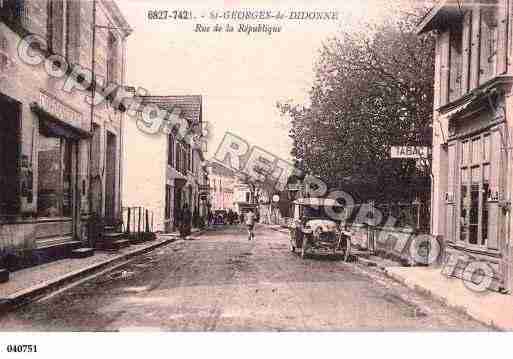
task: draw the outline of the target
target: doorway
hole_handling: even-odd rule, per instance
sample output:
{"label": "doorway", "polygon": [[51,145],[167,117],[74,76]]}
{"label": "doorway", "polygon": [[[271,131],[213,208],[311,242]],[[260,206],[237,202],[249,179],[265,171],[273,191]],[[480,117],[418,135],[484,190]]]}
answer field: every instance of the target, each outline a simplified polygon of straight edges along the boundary
{"label": "doorway", "polygon": [[[21,122],[20,118],[21,110],[20,112],[21,105],[16,101],[6,96],[0,94],[0,189],[0,221],[3,215],[16,215],[20,208],[18,188],[19,169],[18,165],[20,153],[20,132]],[[27,198],[31,202],[32,195],[29,196],[28,189],[32,187],[32,183],[27,183]]]}
{"label": "doorway", "polygon": [[117,152],[116,137],[113,133],[107,131],[106,146],[106,158],[105,169],[106,173],[105,186],[105,217],[109,220],[114,221],[116,217],[116,209],[115,205],[116,201],[116,155]]}

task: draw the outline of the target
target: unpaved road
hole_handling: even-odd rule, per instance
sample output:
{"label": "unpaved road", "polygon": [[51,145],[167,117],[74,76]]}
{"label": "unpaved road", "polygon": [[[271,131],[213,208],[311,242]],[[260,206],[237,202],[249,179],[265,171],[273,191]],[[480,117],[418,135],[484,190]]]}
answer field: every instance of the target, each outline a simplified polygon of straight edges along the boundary
{"label": "unpaved road", "polygon": [[[256,229],[256,240],[249,242],[242,227],[220,227],[190,241],[178,241],[138,258],[120,270],[96,278],[50,298],[29,305],[0,318],[0,330],[101,331],[262,331],[381,330],[490,330],[484,326],[427,298],[418,296],[406,288],[375,273],[373,278],[368,278],[354,263],[344,263],[332,257],[319,257],[303,260],[288,251],[287,236],[261,225]],[[404,299],[409,296],[414,299],[415,306]]]}

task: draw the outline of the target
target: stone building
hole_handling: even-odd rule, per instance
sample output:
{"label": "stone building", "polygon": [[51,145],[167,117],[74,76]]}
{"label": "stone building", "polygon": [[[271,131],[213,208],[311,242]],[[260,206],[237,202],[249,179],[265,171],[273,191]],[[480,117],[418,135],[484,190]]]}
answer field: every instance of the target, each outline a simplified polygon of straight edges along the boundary
{"label": "stone building", "polygon": [[132,31],[114,1],[50,0],[1,0],[0,5],[0,251],[5,255],[84,245],[88,244],[86,220],[92,212],[114,220],[120,216],[121,198],[120,155],[122,148],[121,132],[123,114],[107,101],[92,109],[86,99],[91,93],[92,83],[103,84],[110,83],[123,84],[125,76],[125,39]]}
{"label": "stone building", "polygon": [[176,133],[177,126],[170,131],[166,131],[162,120],[153,130],[145,129],[142,123],[142,110],[138,114],[138,120],[128,120],[124,128],[124,139],[127,143],[123,169],[123,206],[142,206],[152,211],[154,215],[154,231],[173,232],[178,224],[179,211],[186,203],[193,214],[196,212],[200,217],[205,218],[208,212],[207,199],[202,194],[203,190],[208,187],[208,174],[205,165],[203,142],[194,140],[195,134],[202,133],[203,123],[202,97],[198,95],[185,96],[137,96],[133,99],[138,102],[141,110],[147,106],[155,106],[159,109],[166,112],[166,116],[176,116],[177,123],[183,123],[184,127],[197,129],[183,137],[180,131]]}
{"label": "stone building", "polygon": [[513,0],[484,0],[478,1],[450,0],[438,2],[427,14],[419,25],[418,33],[433,31],[436,41],[433,126],[433,169],[434,179],[432,187],[432,234],[443,236],[446,249],[446,258],[456,259],[449,271],[451,275],[465,276],[464,263],[480,261],[487,263],[493,270],[493,289],[512,289],[511,196],[513,188],[512,158],[513,136],[510,129],[513,122],[513,53],[512,16]]}

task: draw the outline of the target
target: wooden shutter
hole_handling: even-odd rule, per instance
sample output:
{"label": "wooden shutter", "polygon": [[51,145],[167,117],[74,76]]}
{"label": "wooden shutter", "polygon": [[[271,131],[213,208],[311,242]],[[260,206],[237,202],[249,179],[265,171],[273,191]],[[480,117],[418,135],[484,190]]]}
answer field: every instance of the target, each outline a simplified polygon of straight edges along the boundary
{"label": "wooden shutter", "polygon": [[497,56],[497,74],[501,74],[507,72],[508,52],[508,0],[500,0],[498,6],[498,33]]}
{"label": "wooden shutter", "polygon": [[445,30],[440,36],[440,91],[440,106],[444,105],[448,102],[449,96],[449,64],[450,32]]}
{"label": "wooden shutter", "polygon": [[48,15],[49,14],[47,21],[48,21],[48,41],[49,47],[51,52],[61,55],[65,54],[64,53],[64,0],[49,0],[48,10],[49,9]]}
{"label": "wooden shutter", "polygon": [[480,51],[480,35],[481,31],[480,22],[480,14],[481,14],[479,5],[475,5],[472,14],[472,21],[471,25],[472,29],[471,38],[471,46],[470,69],[470,76],[469,91],[477,87],[479,80],[479,71],[480,67],[479,63]]}
{"label": "wooden shutter", "polygon": [[462,93],[463,94],[469,91],[470,72],[471,56],[471,50],[472,28],[472,11],[466,11],[463,20],[462,48],[462,79],[461,83]]}
{"label": "wooden shutter", "polygon": [[81,8],[81,0],[67,0],[66,17],[66,52],[68,63],[75,64],[79,63],[80,45],[80,30]]}
{"label": "wooden shutter", "polygon": [[445,231],[447,240],[451,242],[456,242],[457,235],[456,206],[458,196],[456,194],[458,190],[457,176],[459,165],[457,157],[457,142],[451,142],[448,147],[448,161],[447,192],[445,200],[446,210],[446,226]]}
{"label": "wooden shutter", "polygon": [[462,23],[452,25],[450,32],[450,63],[449,86],[449,101],[453,101],[460,97],[461,92],[462,66]]}

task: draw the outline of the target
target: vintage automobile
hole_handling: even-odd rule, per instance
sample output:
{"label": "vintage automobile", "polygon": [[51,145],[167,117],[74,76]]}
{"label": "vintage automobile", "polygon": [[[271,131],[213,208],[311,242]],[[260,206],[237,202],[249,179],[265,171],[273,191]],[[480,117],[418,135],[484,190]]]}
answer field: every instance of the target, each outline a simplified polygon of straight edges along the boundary
{"label": "vintage automobile", "polygon": [[290,250],[293,252],[299,251],[302,258],[304,258],[311,253],[329,253],[335,255],[340,255],[344,260],[348,260],[350,253],[350,233],[345,231],[338,222],[329,216],[330,213],[339,213],[345,209],[337,202],[333,199],[323,198],[302,198],[293,202],[294,208],[294,216],[288,225],[290,234]]}

